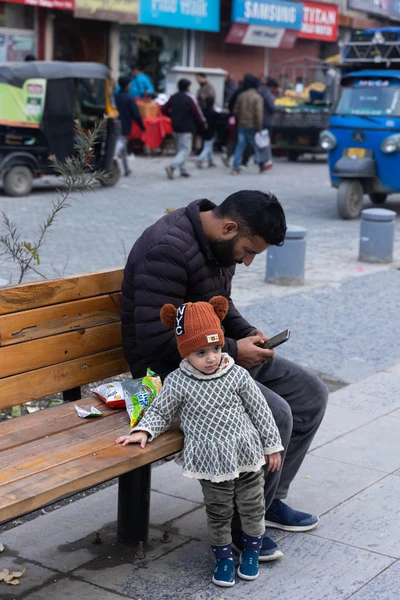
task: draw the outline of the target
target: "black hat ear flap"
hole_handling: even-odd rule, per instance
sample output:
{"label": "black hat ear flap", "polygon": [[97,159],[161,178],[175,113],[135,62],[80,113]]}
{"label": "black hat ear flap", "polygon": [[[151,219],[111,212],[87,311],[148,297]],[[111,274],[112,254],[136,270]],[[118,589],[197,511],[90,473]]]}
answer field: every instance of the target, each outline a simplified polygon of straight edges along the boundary
{"label": "black hat ear flap", "polygon": [[218,317],[222,322],[226,316],[229,309],[229,303],[227,299],[225,297],[221,296],[215,296],[208,301],[212,305],[215,312]]}
{"label": "black hat ear flap", "polygon": [[161,321],[167,328],[171,328],[171,329],[175,327],[177,310],[175,306],[171,304],[166,304],[161,308],[160,315]]}

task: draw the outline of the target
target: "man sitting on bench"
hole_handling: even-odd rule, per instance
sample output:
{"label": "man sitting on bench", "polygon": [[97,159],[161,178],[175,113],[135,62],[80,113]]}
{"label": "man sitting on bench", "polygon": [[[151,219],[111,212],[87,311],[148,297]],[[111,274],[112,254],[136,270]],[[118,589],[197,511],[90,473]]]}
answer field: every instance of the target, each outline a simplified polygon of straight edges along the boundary
{"label": "man sitting on bench", "polygon": [[[165,216],[150,227],[139,237],[131,251],[127,262],[122,289],[121,321],[124,353],[134,377],[142,377],[149,366],[164,378],[179,365],[180,359],[174,334],[160,323],[160,308],[168,302],[178,307],[186,302],[208,301],[212,296],[223,295],[229,299],[229,311],[223,322],[225,333],[224,351],[228,352],[238,364],[248,369],[267,400],[279,429],[285,451],[281,471],[271,473],[265,472],[265,486],[266,526],[293,532],[310,530],[317,526],[319,520],[317,516],[295,510],[281,501],[286,498],[290,484],[298,471],[325,413],[328,394],[324,383],[308,371],[260,346],[267,338],[243,318],[230,299],[232,278],[237,264],[251,265],[255,255],[265,251],[270,245],[281,245],[285,239],[286,225],[284,211],[274,195],[258,191],[243,190],[232,194],[219,207],[207,199],[196,201]],[[271,561],[283,556],[277,544],[265,533],[259,561]],[[236,514],[233,525],[233,542],[240,549],[240,522]]]}

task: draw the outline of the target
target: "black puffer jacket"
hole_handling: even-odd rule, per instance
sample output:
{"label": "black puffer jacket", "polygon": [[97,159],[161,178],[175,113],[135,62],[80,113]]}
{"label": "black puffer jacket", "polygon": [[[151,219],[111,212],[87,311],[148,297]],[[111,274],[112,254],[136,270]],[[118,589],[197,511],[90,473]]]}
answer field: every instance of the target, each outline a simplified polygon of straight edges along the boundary
{"label": "black puffer jacket", "polygon": [[[192,203],[165,216],[144,231],[131,250],[125,270],[122,292],[121,312],[123,345],[125,355],[134,377],[140,377],[144,375],[148,366],[164,377],[177,367],[181,359],[176,346],[174,331],[165,327],[160,320],[160,309],[166,303],[172,303],[177,307],[185,302],[207,301],[213,296],[222,295],[230,299],[231,283],[236,267],[220,268],[211,252],[202,227],[200,211],[211,210],[215,205],[207,200],[199,200]],[[237,355],[237,345],[235,340],[245,337],[255,329],[240,314],[231,301],[229,311],[223,322],[226,336],[224,349],[235,359]]]}

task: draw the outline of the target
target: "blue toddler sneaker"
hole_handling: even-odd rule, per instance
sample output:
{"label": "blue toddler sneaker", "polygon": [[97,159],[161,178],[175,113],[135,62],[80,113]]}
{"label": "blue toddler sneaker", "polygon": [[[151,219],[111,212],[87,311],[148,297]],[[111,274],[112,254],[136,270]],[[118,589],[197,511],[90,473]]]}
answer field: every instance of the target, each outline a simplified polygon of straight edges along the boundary
{"label": "blue toddler sneaker", "polygon": [[[259,562],[268,562],[276,560],[282,557],[283,553],[273,539],[265,533],[263,539],[262,546],[258,558]],[[240,533],[232,533],[232,548],[238,555],[243,551],[242,534]]]}
{"label": "blue toddler sneaker", "polygon": [[212,578],[212,582],[217,585],[221,587],[232,587],[235,583],[234,563],[232,558],[228,558],[224,559],[217,560],[217,561],[213,577]]}
{"label": "blue toddler sneaker", "polygon": [[265,526],[291,532],[302,532],[314,529],[319,524],[319,517],[293,509],[280,500],[274,500],[266,512],[265,517]]}
{"label": "blue toddler sneaker", "polygon": [[240,564],[237,571],[238,575],[241,579],[248,580],[252,580],[256,579],[259,575],[258,562],[258,554],[255,550],[245,549],[242,553],[240,557]]}

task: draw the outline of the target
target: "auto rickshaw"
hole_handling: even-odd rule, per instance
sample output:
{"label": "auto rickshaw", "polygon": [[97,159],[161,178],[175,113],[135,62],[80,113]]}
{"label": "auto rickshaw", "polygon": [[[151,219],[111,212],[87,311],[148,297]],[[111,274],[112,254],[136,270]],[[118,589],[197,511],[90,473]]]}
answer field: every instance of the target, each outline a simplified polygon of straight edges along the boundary
{"label": "auto rickshaw", "polygon": [[53,155],[61,162],[73,155],[76,138],[75,126],[78,119],[83,128],[88,130],[104,116],[108,117],[105,126],[99,135],[99,141],[95,146],[93,163],[88,168],[102,171],[106,176],[100,180],[101,185],[114,186],[120,175],[119,163],[114,157],[117,140],[120,133],[120,124],[117,111],[113,103],[111,80],[108,67],[95,63],[33,61],[20,63],[0,63],[0,176],[5,194],[12,196],[23,196],[30,193],[34,179],[55,173],[48,156]]}
{"label": "auto rickshaw", "polygon": [[353,32],[350,40],[345,43],[342,50],[341,67],[342,71],[341,88],[341,95],[330,119],[329,129],[321,133],[320,144],[328,153],[329,168],[332,186],[338,189],[337,206],[339,216],[345,219],[354,219],[359,217],[362,209],[364,194],[368,194],[372,204],[382,205],[390,194],[400,192],[400,28],[383,28],[370,30]]}

